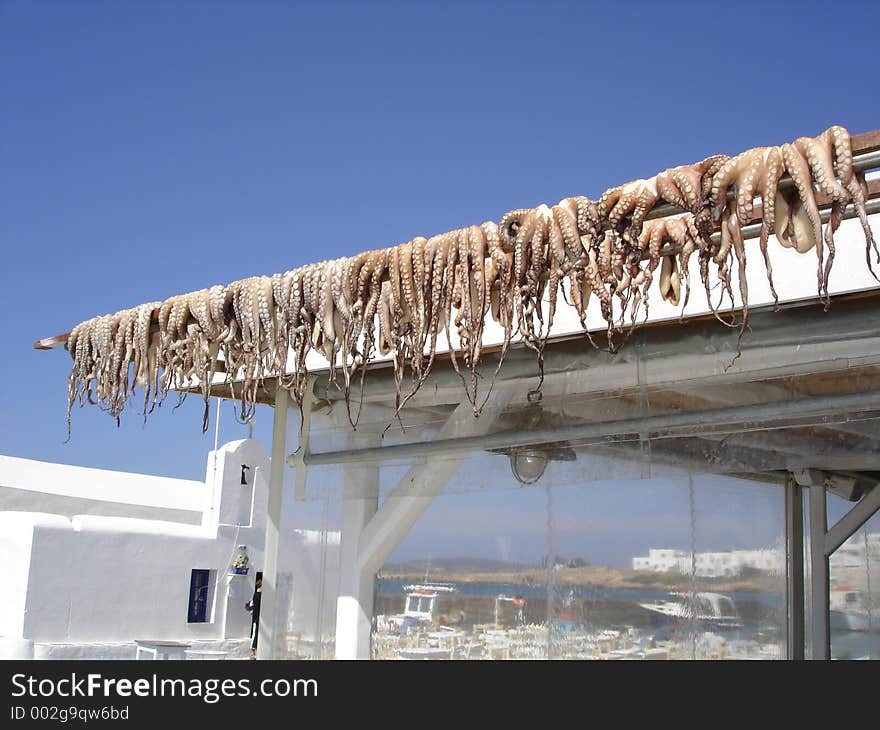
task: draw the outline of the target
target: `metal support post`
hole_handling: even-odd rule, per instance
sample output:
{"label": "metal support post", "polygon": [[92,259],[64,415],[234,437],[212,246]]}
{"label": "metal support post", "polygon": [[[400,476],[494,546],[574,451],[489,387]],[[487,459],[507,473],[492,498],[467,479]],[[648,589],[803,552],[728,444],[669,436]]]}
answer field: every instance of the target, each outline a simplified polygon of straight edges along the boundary
{"label": "metal support post", "polygon": [[825,487],[821,484],[810,486],[810,532],[811,554],[811,615],[812,659],[817,660],[830,659],[830,653],[829,559],[825,551],[825,543],[827,528],[827,513]]}
{"label": "metal support post", "polygon": [[792,660],[804,660],[804,553],[803,544],[804,534],[802,489],[790,475],[785,484],[786,548],[786,593],[787,615],[787,657]]}

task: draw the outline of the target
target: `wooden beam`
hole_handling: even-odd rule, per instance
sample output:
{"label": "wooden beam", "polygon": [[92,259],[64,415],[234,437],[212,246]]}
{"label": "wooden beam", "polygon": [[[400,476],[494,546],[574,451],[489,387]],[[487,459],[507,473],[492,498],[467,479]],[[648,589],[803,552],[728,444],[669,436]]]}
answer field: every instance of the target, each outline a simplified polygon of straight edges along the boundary
{"label": "wooden beam", "polygon": [[33,348],[39,350],[50,350],[65,346],[70,334],[69,332],[52,337],[44,338],[34,342]]}
{"label": "wooden beam", "polygon": [[860,154],[880,149],[880,129],[852,136],[851,139],[853,154]]}

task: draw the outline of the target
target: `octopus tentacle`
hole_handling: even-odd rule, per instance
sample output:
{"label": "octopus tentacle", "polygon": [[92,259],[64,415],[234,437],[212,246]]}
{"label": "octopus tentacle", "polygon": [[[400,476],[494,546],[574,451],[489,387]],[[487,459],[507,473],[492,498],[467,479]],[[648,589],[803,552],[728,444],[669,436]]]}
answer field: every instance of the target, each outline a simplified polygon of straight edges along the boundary
{"label": "octopus tentacle", "polygon": [[[781,149],[786,169],[794,182],[797,189],[800,207],[804,212],[809,221],[811,228],[797,226],[800,220],[793,217],[793,222],[796,222],[797,248],[800,253],[815,247],[817,255],[818,263],[817,279],[820,298],[827,302],[828,297],[827,284],[825,277],[823,236],[821,220],[813,191],[809,166],[806,160],[800,153],[794,144],[784,144]],[[796,209],[795,216],[800,212]]]}
{"label": "octopus tentacle", "polygon": [[680,299],[681,287],[680,274],[678,268],[678,261],[677,257],[670,255],[662,256],[660,280],[659,279],[660,294],[663,299],[675,305],[679,303]]}
{"label": "octopus tentacle", "polygon": [[772,269],[768,248],[769,237],[775,226],[776,206],[779,181],[783,171],[783,161],[781,151],[778,147],[768,148],[765,158],[765,173],[762,177],[760,184],[760,192],[762,203],[762,223],[759,242],[760,248],[765,265],[765,269],[768,281],[774,301],[774,306],[778,308],[778,297],[773,280]]}
{"label": "octopus tentacle", "polygon": [[624,232],[620,227],[624,216],[631,216],[630,228],[636,236],[648,211],[653,207],[660,197],[656,178],[636,180],[605,192],[600,199],[598,205],[600,215],[609,221],[612,228]]}
{"label": "octopus tentacle", "polygon": [[554,219],[552,233],[561,237],[562,247],[558,251],[556,257],[560,277],[567,277],[569,284],[571,303],[577,313],[583,327],[586,328],[585,321],[585,304],[583,296],[583,269],[577,265],[583,253],[583,249],[578,229],[578,215],[577,204],[574,199],[569,198],[561,201],[551,209]]}
{"label": "octopus tentacle", "polygon": [[749,323],[748,287],[746,273],[746,253],[741,228],[741,224],[738,218],[737,209],[731,207],[727,210],[723,223],[722,236],[727,231],[732,243],[732,248],[738,263],[738,277],[742,311],[742,319],[737,344],[737,352],[734,361],[741,355],[740,343]]}
{"label": "octopus tentacle", "polygon": [[401,303],[402,315],[402,325],[406,331],[405,341],[409,355],[409,360],[412,368],[416,368],[415,361],[416,357],[415,345],[420,339],[419,329],[421,325],[418,321],[418,304],[416,294],[416,285],[413,264],[414,243],[411,241],[398,247],[402,295]]}
{"label": "octopus tentacle", "polygon": [[[861,224],[866,241],[866,260],[871,274],[876,279],[870,257],[872,247],[877,257],[877,262],[880,263],[880,255],[870,226],[868,221],[865,207],[867,196],[867,187],[863,174],[854,172],[852,149],[850,136],[847,130],[836,124],[824,132],[819,136],[825,145],[833,148],[834,167],[841,182],[847,192]],[[836,229],[840,222],[837,222],[832,231]]]}
{"label": "octopus tentacle", "polygon": [[680,195],[680,203],[664,196],[668,202],[692,213],[699,211],[702,202],[701,193],[701,169],[700,165],[672,168],[668,173]]}
{"label": "octopus tentacle", "polygon": [[866,206],[867,194],[867,184],[862,174],[855,174],[846,186],[851,196],[853,204],[863,230],[866,241],[866,260],[870,271],[874,278],[880,281],[874,272],[871,261],[870,252],[873,247],[877,260],[880,265],[880,255],[867,216]]}
{"label": "octopus tentacle", "polygon": [[690,277],[689,262],[692,255],[698,248],[699,234],[694,215],[690,214],[682,218],[684,231],[679,256],[679,267],[684,277],[685,289],[685,293],[682,304],[682,315],[689,301],[690,289]]}
{"label": "octopus tentacle", "polygon": [[[851,196],[845,186],[836,179],[833,159],[834,153],[839,155],[841,175],[851,180],[851,152],[847,152],[840,137],[830,130],[815,138],[802,137],[795,140],[794,146],[806,160],[820,191],[831,199],[833,208],[845,208]],[[827,227],[824,240],[829,252],[823,274],[827,296],[827,284],[835,255],[834,233],[840,224],[835,215],[835,222]],[[826,297],[826,310],[830,304],[830,300]]]}

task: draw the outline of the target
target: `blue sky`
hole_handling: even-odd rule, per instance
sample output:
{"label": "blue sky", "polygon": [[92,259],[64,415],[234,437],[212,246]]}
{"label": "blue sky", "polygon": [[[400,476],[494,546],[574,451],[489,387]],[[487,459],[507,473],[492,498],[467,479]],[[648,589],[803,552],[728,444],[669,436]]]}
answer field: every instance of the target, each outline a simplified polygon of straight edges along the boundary
{"label": "blue sky", "polygon": [[[855,133],[880,127],[880,99],[875,92],[877,3],[541,3],[23,2],[0,2],[0,233],[5,273],[0,302],[4,339],[0,370],[4,404],[0,452],[27,458],[199,478],[214,434],[201,435],[200,404],[193,398],[172,415],[170,401],[144,425],[132,411],[121,426],[93,407],[75,410],[72,441],[65,444],[67,353],[32,351],[34,339],[67,331],[81,319],[178,293],[398,242],[501,216],[508,209],[580,194],[596,197],[607,187],[713,154],[784,141],[840,123]],[[228,417],[221,424],[221,440],[243,436],[246,430]],[[255,433],[267,439],[272,414],[261,408]]]}

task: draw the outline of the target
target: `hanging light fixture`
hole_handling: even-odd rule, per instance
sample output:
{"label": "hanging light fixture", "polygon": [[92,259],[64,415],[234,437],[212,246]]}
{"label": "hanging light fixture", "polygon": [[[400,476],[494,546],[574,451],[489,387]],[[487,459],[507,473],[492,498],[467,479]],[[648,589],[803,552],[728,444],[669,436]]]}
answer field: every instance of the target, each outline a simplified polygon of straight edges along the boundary
{"label": "hanging light fixture", "polygon": [[539,448],[530,447],[526,448],[514,449],[509,452],[512,473],[519,482],[525,485],[533,484],[539,480],[544,473],[549,459],[547,452]]}
{"label": "hanging light fixture", "polygon": [[[532,485],[541,479],[550,461],[575,461],[578,455],[568,442],[558,441],[537,444],[496,448],[488,449],[490,453],[503,454],[509,458],[512,474],[521,485]],[[529,405],[500,413],[496,418],[496,433],[508,432],[515,434],[561,425],[559,415],[546,411],[539,403],[540,398],[534,399],[529,393]]]}

